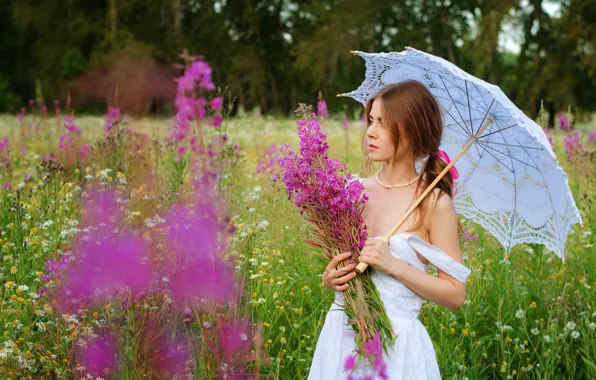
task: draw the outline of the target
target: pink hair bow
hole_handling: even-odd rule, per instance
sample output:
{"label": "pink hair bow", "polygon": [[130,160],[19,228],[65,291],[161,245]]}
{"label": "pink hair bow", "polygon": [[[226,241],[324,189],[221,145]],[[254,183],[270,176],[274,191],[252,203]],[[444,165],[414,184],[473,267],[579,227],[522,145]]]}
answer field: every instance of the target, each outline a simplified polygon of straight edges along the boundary
{"label": "pink hair bow", "polygon": [[[436,154],[437,156],[441,158],[448,164],[451,162],[450,158],[446,152],[442,150],[439,150]],[[459,177],[459,173],[456,168],[455,166],[452,166],[450,170],[451,175],[453,180],[457,179]]]}

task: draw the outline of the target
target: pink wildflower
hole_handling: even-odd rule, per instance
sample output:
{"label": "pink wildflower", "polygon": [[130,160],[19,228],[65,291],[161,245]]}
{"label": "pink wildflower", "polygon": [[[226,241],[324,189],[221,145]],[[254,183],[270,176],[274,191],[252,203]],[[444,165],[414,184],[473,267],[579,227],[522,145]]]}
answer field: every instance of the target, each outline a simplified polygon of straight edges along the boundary
{"label": "pink wildflower", "polygon": [[326,118],[329,116],[328,109],[326,103],[324,99],[319,99],[317,102],[317,113],[319,118]]}
{"label": "pink wildflower", "polygon": [[549,129],[547,128],[542,131],[546,134],[548,141],[550,144],[554,152],[554,147],[552,131]]}
{"label": "pink wildflower", "polygon": [[210,105],[212,109],[217,110],[221,109],[223,104],[222,100],[220,97],[216,97],[211,100]]}
{"label": "pink wildflower", "polygon": [[211,126],[216,127],[222,126],[223,118],[221,114],[217,114],[215,115],[214,115],[211,122]]}
{"label": "pink wildflower", "polygon": [[0,139],[0,153],[5,152],[3,151],[8,151],[9,147],[9,140],[7,136],[3,137],[5,138]]}
{"label": "pink wildflower", "polygon": [[573,127],[573,126],[566,115],[564,114],[560,114],[559,119],[559,128],[567,132],[571,130]]}
{"label": "pink wildflower", "polygon": [[104,115],[105,124],[104,125],[104,131],[106,134],[110,132],[114,125],[121,119],[121,115],[120,108],[116,107],[109,107],[108,112],[108,113]]}
{"label": "pink wildflower", "polygon": [[218,239],[219,232],[223,229],[214,218],[217,213],[217,205],[203,201],[192,207],[177,205],[172,206],[166,223],[168,234],[168,245],[176,264],[168,269],[173,299],[182,306],[203,298],[221,301],[230,299],[234,293],[233,272],[223,261],[220,255],[224,248],[225,242]]}
{"label": "pink wildflower", "polygon": [[90,145],[86,144],[82,144],[80,148],[80,153],[82,162],[85,163],[90,156],[92,152],[92,149]]}
{"label": "pink wildflower", "polygon": [[74,118],[69,116],[66,116],[63,118],[64,122],[64,127],[68,132],[70,134],[80,134],[81,130],[74,122]]}
{"label": "pink wildflower", "polygon": [[349,127],[349,122],[346,116],[342,121],[341,125],[343,129],[347,131]]}
{"label": "pink wildflower", "polygon": [[106,377],[106,370],[109,372],[113,371],[116,367],[118,361],[116,348],[111,339],[105,336],[101,336],[101,337],[93,339],[83,350],[78,361],[85,367],[85,372],[98,377]]}
{"label": "pink wildflower", "polygon": [[574,161],[580,156],[584,156],[585,152],[581,143],[579,135],[579,131],[575,131],[574,133],[566,136],[564,140],[564,145],[566,154],[569,161]]}

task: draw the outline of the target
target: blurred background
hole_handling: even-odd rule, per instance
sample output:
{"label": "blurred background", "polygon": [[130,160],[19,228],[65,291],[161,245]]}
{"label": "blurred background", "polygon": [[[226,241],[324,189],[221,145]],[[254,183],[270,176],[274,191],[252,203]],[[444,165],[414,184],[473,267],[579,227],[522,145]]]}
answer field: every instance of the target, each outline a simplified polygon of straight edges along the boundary
{"label": "blurred background", "polygon": [[15,113],[32,98],[58,99],[62,104],[70,93],[71,105],[79,113],[103,114],[110,96],[118,87],[118,103],[123,112],[132,115],[172,115],[175,86],[172,78],[179,73],[175,66],[184,50],[203,56],[213,68],[213,81],[236,97],[233,113],[246,109],[263,114],[290,115],[299,101],[314,104],[320,90],[332,113],[347,113],[362,109],[357,102],[336,99],[335,94],[355,89],[365,77],[362,58],[351,56],[350,49],[371,52],[400,51],[407,45],[443,57],[470,73],[497,85],[532,118],[537,117],[542,100],[549,117],[548,124],[554,126],[556,112],[569,110],[574,121],[587,121],[596,107],[596,0],[547,1],[543,0],[407,0],[389,1],[365,0],[0,0],[0,112]]}

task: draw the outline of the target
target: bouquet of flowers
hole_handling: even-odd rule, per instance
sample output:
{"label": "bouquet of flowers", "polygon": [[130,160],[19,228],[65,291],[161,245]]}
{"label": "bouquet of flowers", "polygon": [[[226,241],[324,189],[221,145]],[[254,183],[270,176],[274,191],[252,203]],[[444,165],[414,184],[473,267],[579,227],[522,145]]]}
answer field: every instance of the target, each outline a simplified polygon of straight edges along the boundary
{"label": "bouquet of flowers", "polygon": [[[282,156],[277,159],[281,170],[281,178],[285,185],[289,197],[299,209],[302,216],[309,222],[308,227],[312,239],[305,242],[310,245],[317,248],[320,254],[328,260],[341,253],[350,251],[356,261],[368,236],[367,229],[363,222],[361,212],[368,198],[363,192],[363,185],[348,174],[344,176],[339,174],[346,169],[346,165],[328,157],[328,145],[315,114],[310,111],[310,107],[301,104],[297,111],[304,117],[298,121],[298,133],[300,141],[300,152],[296,153],[286,144],[281,148]],[[355,341],[358,348],[359,359],[366,356],[365,344],[380,338],[384,351],[388,352],[396,337],[393,331],[377,288],[372,280],[370,271],[367,271],[351,280],[350,286],[344,293],[344,309],[350,324],[356,334]]]}

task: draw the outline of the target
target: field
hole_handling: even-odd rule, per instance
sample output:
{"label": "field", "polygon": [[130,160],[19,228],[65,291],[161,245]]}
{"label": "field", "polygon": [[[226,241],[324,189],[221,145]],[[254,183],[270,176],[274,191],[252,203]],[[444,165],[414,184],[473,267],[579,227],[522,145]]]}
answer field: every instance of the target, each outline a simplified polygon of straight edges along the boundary
{"label": "field", "polygon": [[[151,263],[167,263],[163,222],[172,204],[190,205],[199,198],[191,179],[199,170],[190,166],[191,149],[181,152],[165,142],[174,120],[113,118],[114,127],[105,133],[103,117],[83,117],[73,119],[80,132],[59,140],[66,126],[61,117],[28,112],[21,120],[11,115],[0,116],[0,148],[2,183],[0,217],[2,300],[0,304],[0,377],[5,379],[82,378],[91,375],[111,379],[161,378],[176,374],[180,378],[222,378],[234,372],[284,379],[305,378],[322,324],[334,294],[320,285],[325,264],[305,243],[306,226],[279,181],[272,181],[274,148],[287,143],[297,147],[296,120],[248,115],[224,119],[222,128],[204,127],[199,135],[212,144],[211,166],[219,175],[218,185],[225,198],[225,213],[218,214],[229,232],[223,257],[232,265],[234,282],[238,290],[234,304],[197,305],[180,308],[165,284],[174,278],[152,279],[152,291],[134,297],[124,291],[74,310],[61,309],[61,276],[86,235],[94,236],[83,220],[95,211],[86,208],[87,186],[114,187],[122,217],[109,227],[140,236],[148,243]],[[566,244],[566,262],[537,245],[516,246],[507,261],[500,245],[479,226],[462,219],[467,232],[461,242],[465,263],[471,270],[466,304],[456,312],[425,302],[420,317],[434,343],[444,379],[596,379],[596,266],[594,259],[596,232],[595,208],[596,160],[588,151],[596,149],[595,124],[584,124],[569,132],[555,129],[553,137],[557,157],[569,176],[570,185],[584,221],[583,228],[575,224]],[[346,133],[340,119],[322,120],[332,155],[348,163],[348,172],[366,176],[361,146],[362,126],[359,120],[349,121]],[[229,331],[238,331],[242,341],[231,340]],[[95,342],[111,347],[106,355]],[[57,161],[42,164],[50,153]],[[577,130],[581,149],[572,137]],[[108,278],[109,265],[102,268]]]}

